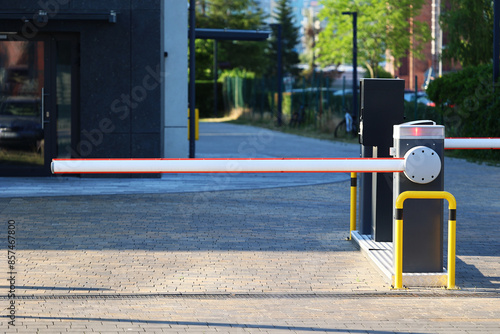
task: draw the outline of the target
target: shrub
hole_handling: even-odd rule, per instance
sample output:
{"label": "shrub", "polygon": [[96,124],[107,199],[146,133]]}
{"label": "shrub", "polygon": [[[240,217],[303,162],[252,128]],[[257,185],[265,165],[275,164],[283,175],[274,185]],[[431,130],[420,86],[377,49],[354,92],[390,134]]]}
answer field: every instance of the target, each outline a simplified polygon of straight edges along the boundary
{"label": "shrub", "polygon": [[441,117],[434,107],[427,106],[426,104],[421,103],[417,103],[417,109],[415,112],[415,102],[410,102],[404,101],[404,110],[405,122],[416,120],[431,120],[436,121],[437,124],[441,123]]}
{"label": "shrub", "polygon": [[[447,136],[466,137],[498,137],[500,133],[500,86],[494,87],[492,76],[492,64],[464,68],[462,71],[447,74],[431,82],[427,90],[428,97],[436,103],[436,110],[441,118],[442,123],[446,126]],[[469,150],[460,152],[461,156],[477,159],[500,161],[500,150]]]}
{"label": "shrub", "polygon": [[[195,92],[196,96],[195,101],[196,106],[199,110],[199,118],[206,118],[215,117],[214,106],[214,88],[213,81],[207,80],[205,81],[196,81],[196,85]],[[224,104],[222,91],[223,87],[221,82],[217,82],[218,106],[218,116],[223,116],[224,112]]]}

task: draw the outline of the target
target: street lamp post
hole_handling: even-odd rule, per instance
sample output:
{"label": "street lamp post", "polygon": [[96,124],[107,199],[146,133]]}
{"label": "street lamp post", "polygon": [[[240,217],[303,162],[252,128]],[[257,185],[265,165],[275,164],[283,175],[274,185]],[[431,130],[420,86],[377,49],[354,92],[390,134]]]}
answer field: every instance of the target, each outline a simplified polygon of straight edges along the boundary
{"label": "street lamp post", "polygon": [[213,40],[214,46],[214,60],[213,69],[214,81],[213,85],[214,95],[214,117],[218,117],[218,89],[217,85],[218,77],[218,40]]}
{"label": "street lamp post", "polygon": [[496,88],[495,85],[498,82],[500,70],[499,62],[500,50],[500,21],[499,23],[500,17],[500,0],[494,0],[494,32],[493,37],[494,35],[493,44],[493,75],[494,89]]}
{"label": "street lamp post", "polygon": [[270,26],[276,27],[277,33],[277,37],[276,35],[277,41],[277,93],[278,97],[277,106],[277,122],[278,126],[282,126],[282,101],[283,81],[282,48],[282,24],[273,24]]}
{"label": "street lamp post", "polygon": [[189,133],[190,137],[189,144],[189,158],[195,158],[195,37],[195,0],[190,0],[189,11],[189,77]]}
{"label": "street lamp post", "polygon": [[357,83],[358,79],[357,78],[357,12],[342,12],[343,15],[352,15],[353,19],[353,119],[357,119],[358,110]]}

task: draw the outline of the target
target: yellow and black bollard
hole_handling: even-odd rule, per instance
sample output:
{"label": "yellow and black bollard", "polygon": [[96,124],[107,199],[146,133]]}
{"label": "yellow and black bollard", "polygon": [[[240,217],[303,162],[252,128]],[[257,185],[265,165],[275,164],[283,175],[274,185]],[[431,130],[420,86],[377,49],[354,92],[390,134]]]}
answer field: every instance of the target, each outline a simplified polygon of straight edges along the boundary
{"label": "yellow and black bollard", "polygon": [[350,229],[349,240],[352,240],[352,231],[356,230],[356,219],[357,219],[356,215],[357,193],[357,173],[353,172],[351,174],[351,192],[350,213]]}
{"label": "yellow and black bollard", "polygon": [[455,282],[456,248],[456,200],[454,196],[448,192],[442,191],[407,191],[402,193],[397,197],[395,205],[395,222],[394,245],[394,289],[403,289],[403,204],[406,199],[445,199],[448,201],[449,209],[448,234],[448,261],[447,272],[448,276],[447,285],[447,289],[456,289]]}

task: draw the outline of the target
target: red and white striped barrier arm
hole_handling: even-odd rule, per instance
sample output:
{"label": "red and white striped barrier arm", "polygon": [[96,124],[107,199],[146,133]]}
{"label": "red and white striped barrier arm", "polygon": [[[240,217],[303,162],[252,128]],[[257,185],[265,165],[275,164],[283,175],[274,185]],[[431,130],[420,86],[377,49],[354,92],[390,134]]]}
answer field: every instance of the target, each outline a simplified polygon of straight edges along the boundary
{"label": "red and white striped barrier arm", "polygon": [[53,159],[51,166],[53,174],[108,173],[304,173],[327,172],[403,172],[405,167],[405,160],[400,158],[282,158],[265,158],[261,159]]}
{"label": "red and white striped barrier arm", "polygon": [[447,149],[500,149],[500,138],[446,138],[444,142],[444,148]]}

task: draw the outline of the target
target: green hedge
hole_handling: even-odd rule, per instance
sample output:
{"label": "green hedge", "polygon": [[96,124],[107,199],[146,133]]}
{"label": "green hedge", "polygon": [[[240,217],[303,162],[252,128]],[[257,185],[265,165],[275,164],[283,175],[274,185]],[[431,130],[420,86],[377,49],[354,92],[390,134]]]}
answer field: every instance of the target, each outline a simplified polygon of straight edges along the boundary
{"label": "green hedge", "polygon": [[230,112],[235,108],[251,109],[252,113],[257,113],[261,114],[267,111],[273,111],[275,102],[273,98],[275,90],[274,91],[275,84],[272,79],[264,78],[238,77],[229,76],[230,75],[224,77],[223,94],[226,113]]}
{"label": "green hedge", "polygon": [[[465,68],[458,72],[447,74],[433,81],[427,90],[428,97],[436,103],[436,110],[441,118],[441,122],[445,125],[448,136],[465,137],[498,137],[500,133],[500,86],[494,88],[492,77],[493,68],[491,64]],[[460,152],[461,156],[477,159],[500,161],[500,150],[465,150]]]}
{"label": "green hedge", "polygon": [[417,103],[417,108],[415,111],[415,102],[410,102],[404,101],[404,112],[405,122],[417,120],[432,120],[439,124],[441,124],[442,117],[434,107],[427,106],[426,104],[421,103]]}
{"label": "green hedge", "polygon": [[[214,104],[214,86],[213,81],[196,81],[196,85],[195,90],[196,97],[195,102],[196,106],[199,110],[199,118],[210,118],[215,117]],[[218,104],[218,115],[219,117],[224,115],[224,109],[223,90],[223,86],[221,82],[217,82]]]}

